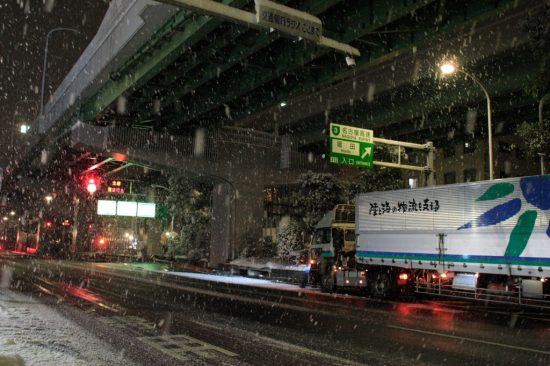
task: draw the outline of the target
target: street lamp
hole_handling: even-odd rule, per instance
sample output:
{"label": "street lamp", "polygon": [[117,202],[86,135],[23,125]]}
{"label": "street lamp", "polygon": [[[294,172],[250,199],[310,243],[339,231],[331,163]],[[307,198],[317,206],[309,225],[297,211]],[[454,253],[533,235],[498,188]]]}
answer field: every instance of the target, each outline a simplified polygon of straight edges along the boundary
{"label": "street lamp", "polygon": [[[13,154],[14,148],[14,136],[16,125],[16,118],[18,114],[17,107],[19,105],[22,103],[30,103],[34,104],[36,110],[38,110],[38,104],[36,101],[24,99],[25,100],[20,100],[15,103],[14,110],[12,126],[10,136],[10,147]],[[28,124],[23,124],[21,127],[20,132],[24,134],[25,134],[29,131],[30,127]]]}
{"label": "street lamp", "polygon": [[47,60],[49,40],[50,35],[54,33],[54,32],[63,31],[69,31],[74,33],[78,33],[78,30],[71,28],[59,27],[51,30],[47,33],[46,40],[44,55],[43,68],[43,72],[41,86],[40,110],[40,115],[43,115],[44,103],[44,95],[45,81],[47,65]]}
{"label": "street lamp", "polygon": [[493,161],[492,131],[491,99],[488,92],[486,89],[477,78],[465,71],[457,65],[453,63],[449,62],[444,63],[440,65],[441,74],[447,75],[452,74],[456,72],[460,72],[473,80],[483,91],[486,97],[487,105],[488,132],[489,163],[489,179],[494,180]]}

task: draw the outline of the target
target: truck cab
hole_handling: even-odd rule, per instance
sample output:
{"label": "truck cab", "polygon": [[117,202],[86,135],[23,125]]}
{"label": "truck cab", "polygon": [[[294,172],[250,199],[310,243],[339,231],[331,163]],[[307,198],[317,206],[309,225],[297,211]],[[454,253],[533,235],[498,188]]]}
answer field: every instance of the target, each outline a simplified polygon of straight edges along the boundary
{"label": "truck cab", "polygon": [[353,266],[355,262],[356,241],[355,238],[355,209],[354,205],[340,204],[326,214],[316,225],[310,248],[310,283],[314,285],[320,284],[323,276],[331,271],[333,265],[342,266]]}

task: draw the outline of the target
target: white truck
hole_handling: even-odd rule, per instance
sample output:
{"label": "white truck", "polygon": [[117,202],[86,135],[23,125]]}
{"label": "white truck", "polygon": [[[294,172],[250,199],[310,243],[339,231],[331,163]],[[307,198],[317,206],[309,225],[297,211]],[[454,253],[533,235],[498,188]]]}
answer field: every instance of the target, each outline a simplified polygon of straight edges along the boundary
{"label": "white truck", "polygon": [[412,290],[458,296],[466,295],[478,297],[489,296],[493,299],[546,299],[550,303],[548,278],[550,274],[550,176],[527,177],[403,190],[361,194],[356,197],[355,206],[338,205],[317,224],[312,244],[311,279],[320,283],[323,290],[329,291],[342,287],[358,288],[378,297],[392,297],[405,290]]}

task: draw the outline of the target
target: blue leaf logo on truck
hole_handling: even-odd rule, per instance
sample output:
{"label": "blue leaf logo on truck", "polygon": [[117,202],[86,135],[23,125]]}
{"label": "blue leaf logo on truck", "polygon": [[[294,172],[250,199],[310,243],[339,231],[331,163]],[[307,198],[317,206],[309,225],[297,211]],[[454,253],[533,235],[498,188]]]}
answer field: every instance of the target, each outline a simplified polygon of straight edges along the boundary
{"label": "blue leaf logo on truck", "polygon": [[[533,210],[528,210],[521,214],[510,235],[509,241],[505,252],[505,256],[519,257],[526,246],[533,231],[537,217],[537,211]],[[520,183],[521,190],[524,198],[527,202],[541,210],[546,210],[550,209],[550,176],[537,176],[535,177],[527,177],[521,178]],[[521,210],[522,204],[522,199],[516,198],[494,207],[481,215],[474,222],[469,222],[458,228],[458,230],[469,229],[473,227],[482,227],[495,225],[508,219],[514,216]],[[482,196],[478,197],[478,201],[488,201],[506,197],[514,191],[514,185],[510,183],[496,183],[487,189]],[[546,232],[548,237],[550,237],[550,222]]]}

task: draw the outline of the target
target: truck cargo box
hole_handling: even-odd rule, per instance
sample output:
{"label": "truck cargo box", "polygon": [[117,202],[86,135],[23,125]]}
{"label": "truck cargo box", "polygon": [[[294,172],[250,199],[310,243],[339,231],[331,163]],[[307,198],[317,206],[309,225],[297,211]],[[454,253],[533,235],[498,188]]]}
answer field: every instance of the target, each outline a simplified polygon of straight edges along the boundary
{"label": "truck cargo box", "polygon": [[356,197],[356,215],[357,259],[360,263],[419,269],[434,269],[439,271],[476,272],[528,277],[550,277],[550,176],[527,177],[394,191],[361,194]]}

